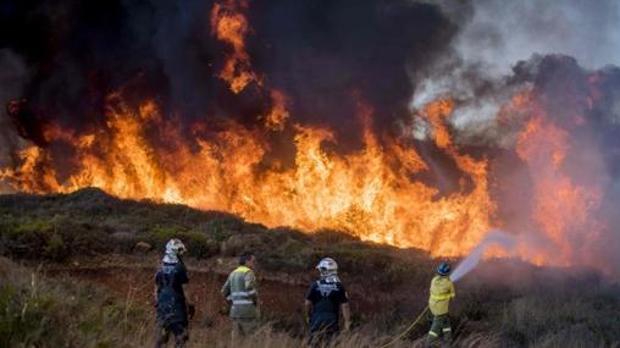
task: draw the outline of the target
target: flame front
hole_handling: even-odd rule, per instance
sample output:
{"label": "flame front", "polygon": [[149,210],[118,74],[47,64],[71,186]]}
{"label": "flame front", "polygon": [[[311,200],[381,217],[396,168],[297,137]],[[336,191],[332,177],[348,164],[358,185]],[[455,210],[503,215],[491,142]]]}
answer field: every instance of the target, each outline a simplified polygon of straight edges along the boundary
{"label": "flame front", "polygon": [[[197,149],[191,147],[171,121],[165,121],[153,102],[146,102],[134,112],[124,104],[118,94],[110,95],[106,128],[80,137],[57,128],[48,134],[54,140],[67,142],[76,149],[78,164],[73,173],[61,182],[49,161],[49,155],[43,149],[31,148],[25,152],[22,166],[14,171],[5,170],[1,179],[11,181],[18,190],[30,192],[68,192],[85,187],[98,187],[119,197],[154,200],[187,204],[194,207],[227,211],[270,226],[294,226],[310,231],[325,228],[343,230],[368,240],[401,246],[422,248],[436,255],[451,256],[462,255],[482,239],[489,226],[494,206],[488,194],[485,162],[460,154],[445,137],[449,136],[442,119],[451,113],[450,101],[441,101],[431,105],[424,112],[433,124],[436,144],[453,158],[465,175],[470,176],[474,183],[473,189],[463,189],[448,196],[440,197],[437,189],[410,178],[426,169],[426,165],[414,148],[397,141],[383,147],[369,128],[363,133],[364,145],[360,151],[344,156],[324,150],[324,143],[336,143],[337,139],[329,129],[298,125],[294,126],[295,159],[292,168],[280,168],[275,164],[270,168],[262,169],[264,157],[269,148],[258,132],[233,124],[214,138],[203,137],[201,131],[206,125],[195,126]],[[155,129],[171,146],[156,147],[145,133]],[[17,178],[40,178],[42,174],[44,180],[17,180]]]}
{"label": "flame front", "polygon": [[[271,149],[264,131],[282,131],[289,116],[284,95],[276,92],[272,94],[272,112],[283,116],[266,116],[263,129],[251,128],[229,121],[222,131],[211,131],[208,123],[200,122],[193,125],[189,141],[173,117],[164,117],[155,101],[146,101],[134,108],[127,105],[120,92],[109,95],[105,127],[80,135],[52,124],[44,132],[47,142],[68,144],[76,155],[69,161],[75,165],[63,176],[57,171],[58,161],[50,150],[33,145],[21,151],[19,167],[1,169],[0,180],[20,191],[37,193],[68,192],[87,187],[96,187],[120,197],[186,204],[200,209],[226,211],[269,226],[293,226],[310,232],[326,228],[344,231],[366,240],[403,247],[414,247],[426,250],[435,256],[462,256],[481,241],[492,225],[502,225],[501,218],[496,216],[496,203],[489,192],[487,161],[462,152],[453,140],[447,122],[453,112],[454,104],[450,99],[437,100],[426,105],[420,114],[429,127],[430,141],[454,162],[461,176],[460,187],[448,194],[441,194],[438,188],[415,178],[431,167],[406,139],[381,138],[368,126],[362,131],[363,147],[356,152],[345,154],[327,150],[329,144],[336,146],[339,140],[329,128],[298,124],[291,125],[295,151],[293,164],[285,165],[268,157]],[[538,264],[570,265],[583,258],[574,242],[592,243],[603,226],[592,218],[601,202],[601,189],[595,184],[576,183],[564,168],[571,146],[568,131],[556,125],[537,104],[529,90],[515,95],[503,109],[525,120],[516,140],[515,151],[530,171],[533,188],[531,221],[548,244],[522,243],[519,247],[518,256]],[[370,106],[359,105],[359,117],[368,125],[374,116]],[[494,250],[489,255],[504,256],[506,252]]]}

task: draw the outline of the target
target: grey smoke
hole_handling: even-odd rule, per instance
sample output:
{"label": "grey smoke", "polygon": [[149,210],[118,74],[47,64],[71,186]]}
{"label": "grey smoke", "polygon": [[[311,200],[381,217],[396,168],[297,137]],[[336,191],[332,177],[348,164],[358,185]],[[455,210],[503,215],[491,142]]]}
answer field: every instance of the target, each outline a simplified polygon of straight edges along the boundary
{"label": "grey smoke", "polygon": [[517,89],[527,87],[528,81],[512,81],[514,67],[517,62],[531,59],[534,55],[560,54],[575,58],[582,67],[591,70],[620,64],[620,3],[612,0],[591,1],[575,0],[553,1],[531,0],[523,1],[475,0],[465,5],[454,1],[441,1],[443,10],[462,27],[452,43],[452,54],[439,59],[432,67],[414,77],[418,82],[410,104],[413,110],[419,109],[428,101],[447,95],[461,101],[456,110],[452,122],[454,127],[471,135],[492,134],[497,111]]}
{"label": "grey smoke", "polygon": [[474,12],[472,20],[463,28],[455,43],[455,47],[460,56],[468,62],[483,62],[486,68],[500,74],[508,73],[512,65],[517,61],[527,59],[534,53],[543,54],[564,54],[576,58],[582,66],[591,69],[597,69],[609,64],[620,64],[620,3],[612,0],[591,1],[577,0],[549,1],[537,0],[521,1],[473,0]]}

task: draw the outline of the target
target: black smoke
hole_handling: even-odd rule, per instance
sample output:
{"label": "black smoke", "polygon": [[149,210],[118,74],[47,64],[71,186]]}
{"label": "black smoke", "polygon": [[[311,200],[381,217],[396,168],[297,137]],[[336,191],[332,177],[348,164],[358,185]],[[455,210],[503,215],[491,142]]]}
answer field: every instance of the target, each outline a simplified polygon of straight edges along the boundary
{"label": "black smoke", "polygon": [[354,142],[359,138],[359,105],[361,100],[375,110],[374,126],[383,130],[393,130],[394,120],[406,117],[413,86],[408,74],[423,67],[446,48],[457,29],[436,5],[406,1],[306,1],[266,0],[250,1],[247,14],[252,29],[246,41],[253,69],[265,79],[263,87],[253,84],[237,96],[217,76],[230,49],[211,34],[209,17],[213,2],[192,0],[180,2],[146,0],[66,1],[61,2],[0,0],[0,50],[10,50],[24,61],[30,72],[22,89],[11,97],[27,99],[29,110],[38,110],[38,117],[79,131],[99,127],[105,121],[106,99],[111,93],[121,91],[129,102],[137,103],[146,98],[155,99],[167,115],[177,115],[187,124],[200,120],[232,118],[250,126],[257,125],[270,104],[268,88],[276,88],[289,95],[292,122],[330,125],[346,140]]}

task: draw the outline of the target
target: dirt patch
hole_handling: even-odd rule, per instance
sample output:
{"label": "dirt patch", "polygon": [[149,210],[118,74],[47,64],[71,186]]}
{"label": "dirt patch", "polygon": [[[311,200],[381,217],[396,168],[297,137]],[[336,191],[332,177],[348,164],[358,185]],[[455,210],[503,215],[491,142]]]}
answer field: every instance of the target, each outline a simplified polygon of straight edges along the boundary
{"label": "dirt patch", "polygon": [[[70,262],[61,264],[55,263],[43,265],[42,269],[50,276],[67,278],[100,285],[110,290],[113,295],[129,303],[151,309],[154,319],[154,278],[159,262],[159,256],[154,254],[128,256],[115,254],[110,254],[97,257],[75,259]],[[382,291],[367,285],[373,283],[372,274],[361,275],[367,277],[364,283],[345,274],[342,278],[350,296],[354,323],[379,325],[382,330],[390,329],[393,323],[401,318],[408,319],[417,315],[425,303],[424,295],[412,301],[412,294],[423,294],[423,292],[410,284]],[[263,319],[292,334],[300,334],[304,331],[303,310],[304,295],[315,274],[314,270],[290,274],[264,271],[259,268],[256,273],[259,279],[260,306]],[[216,258],[197,260],[191,258],[186,260],[190,282],[186,289],[186,295],[190,303],[196,304],[197,313],[192,325],[201,324],[201,326],[212,327],[229,324],[226,311],[228,306],[219,292],[226,279],[228,272],[236,267],[236,258]],[[34,263],[32,267],[40,267]]]}
{"label": "dirt patch", "polygon": [[[128,302],[148,307],[153,307],[154,301],[154,275],[157,268],[135,267],[47,267],[45,273],[53,277],[67,277],[101,285],[109,289],[117,296]],[[190,281],[186,289],[186,294],[189,302],[195,304],[197,309],[197,320],[207,320],[213,324],[217,324],[227,319],[226,312],[227,305],[220,293],[220,289],[226,279],[226,275],[211,272],[189,271]],[[266,318],[286,318],[290,320],[296,317],[302,318],[303,298],[306,289],[302,286],[278,282],[270,280],[260,280],[260,294],[261,310]]]}

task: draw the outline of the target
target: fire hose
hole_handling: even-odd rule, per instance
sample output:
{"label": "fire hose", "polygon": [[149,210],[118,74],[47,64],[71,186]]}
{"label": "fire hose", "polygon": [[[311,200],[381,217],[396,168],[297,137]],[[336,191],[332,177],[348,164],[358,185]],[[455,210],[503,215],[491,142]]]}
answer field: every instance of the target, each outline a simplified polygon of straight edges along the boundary
{"label": "fire hose", "polygon": [[424,309],[410,326],[405,329],[404,331],[389,342],[379,347],[380,348],[384,348],[388,347],[392,345],[404,337],[413,330],[413,329],[421,320],[422,319],[429,308],[427,305]]}

